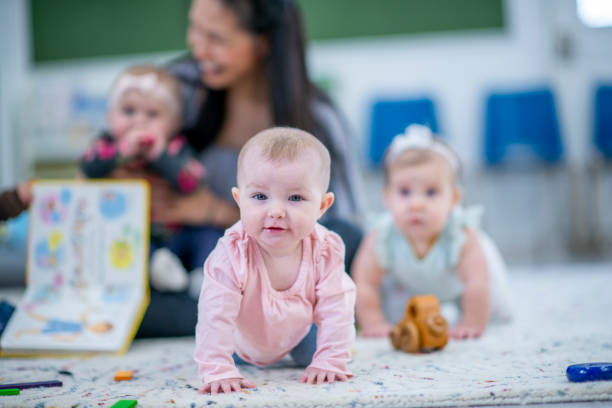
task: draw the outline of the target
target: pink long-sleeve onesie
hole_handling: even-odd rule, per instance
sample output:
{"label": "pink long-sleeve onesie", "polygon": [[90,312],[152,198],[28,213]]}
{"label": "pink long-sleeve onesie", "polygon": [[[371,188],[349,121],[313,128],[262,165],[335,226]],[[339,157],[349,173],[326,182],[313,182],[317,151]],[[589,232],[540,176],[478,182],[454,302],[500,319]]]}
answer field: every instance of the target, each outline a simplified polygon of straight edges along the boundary
{"label": "pink long-sleeve onesie", "polygon": [[317,224],[312,233],[304,239],[302,260],[296,280],[290,288],[279,292],[271,286],[262,255],[255,241],[247,235],[240,221],[226,231],[204,265],[204,278],[198,306],[198,322],[196,328],[196,348],[194,357],[199,366],[199,376],[204,384],[228,378],[243,378],[235,366],[232,356],[234,352],[247,362],[261,366],[276,362],[289,353],[309,331],[313,322],[317,325],[316,351],[309,367],[317,368],[351,376],[346,365],[351,356],[350,349],[355,339],[354,312],[356,292],[355,285],[344,270],[344,244],[338,235]]}

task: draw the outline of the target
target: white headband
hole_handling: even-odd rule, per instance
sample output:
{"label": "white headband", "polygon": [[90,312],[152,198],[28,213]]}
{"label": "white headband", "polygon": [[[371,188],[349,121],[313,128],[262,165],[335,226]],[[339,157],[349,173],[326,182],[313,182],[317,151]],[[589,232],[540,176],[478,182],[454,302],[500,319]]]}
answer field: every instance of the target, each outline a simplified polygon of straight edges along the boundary
{"label": "white headband", "polygon": [[149,95],[151,95],[166,102],[173,111],[180,116],[180,106],[176,96],[169,90],[167,85],[162,83],[153,72],[142,75],[124,74],[115,84],[110,94],[109,101],[110,106],[115,105],[126,91],[133,90]]}
{"label": "white headband", "polygon": [[406,127],[405,132],[394,137],[392,142],[388,149],[385,161],[386,166],[390,166],[398,157],[403,152],[410,149],[429,150],[437,153],[443,156],[449,163],[454,171],[457,173],[459,169],[459,161],[457,157],[445,144],[441,143],[435,139],[429,127],[418,124],[413,124]]}

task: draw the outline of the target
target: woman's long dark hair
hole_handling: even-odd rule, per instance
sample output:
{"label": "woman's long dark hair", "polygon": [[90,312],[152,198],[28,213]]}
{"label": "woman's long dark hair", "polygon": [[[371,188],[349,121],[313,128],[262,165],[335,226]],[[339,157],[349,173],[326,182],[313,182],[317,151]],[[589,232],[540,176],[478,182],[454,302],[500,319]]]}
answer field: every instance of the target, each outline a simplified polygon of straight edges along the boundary
{"label": "woman's long dark hair", "polygon": [[[312,133],[317,137],[329,148],[333,160],[335,153],[327,129],[318,125],[313,112],[313,102],[317,99],[326,103],[331,103],[326,95],[315,86],[307,75],[305,56],[305,40],[300,11],[294,0],[218,0],[228,8],[234,11],[245,29],[255,35],[263,35],[268,37],[271,48],[267,60],[267,75],[268,89],[271,100],[271,108],[274,126],[290,126],[300,128]],[[212,143],[217,137],[225,118],[226,91],[206,88],[206,96],[195,127],[184,132],[193,148],[200,151]]]}

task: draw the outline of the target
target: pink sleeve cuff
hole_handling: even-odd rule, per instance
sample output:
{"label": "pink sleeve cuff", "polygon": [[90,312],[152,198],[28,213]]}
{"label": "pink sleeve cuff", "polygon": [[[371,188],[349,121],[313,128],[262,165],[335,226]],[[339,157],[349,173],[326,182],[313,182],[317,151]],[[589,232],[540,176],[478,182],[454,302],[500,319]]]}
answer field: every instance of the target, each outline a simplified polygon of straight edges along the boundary
{"label": "pink sleeve cuff", "polygon": [[243,377],[235,366],[236,365],[216,364],[206,364],[202,362],[198,362],[199,364],[199,376],[203,384],[208,384],[217,381],[225,379],[236,378],[243,379]]}
{"label": "pink sleeve cuff", "polygon": [[318,369],[346,375],[348,377],[352,377],[353,375],[346,366],[346,359],[339,359],[335,361],[332,359],[323,361],[313,360],[312,363],[308,367],[316,368]]}

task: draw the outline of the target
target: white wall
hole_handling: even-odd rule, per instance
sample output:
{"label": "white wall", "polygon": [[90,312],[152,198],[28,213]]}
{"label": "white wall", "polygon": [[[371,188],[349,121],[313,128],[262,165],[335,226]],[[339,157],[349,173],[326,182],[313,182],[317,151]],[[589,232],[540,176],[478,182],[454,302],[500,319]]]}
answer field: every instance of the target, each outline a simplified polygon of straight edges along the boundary
{"label": "white wall", "polygon": [[[371,102],[377,97],[384,96],[411,97],[426,94],[435,98],[439,126],[457,148],[468,167],[479,163],[480,143],[483,131],[485,93],[492,89],[551,85],[557,97],[563,135],[566,140],[570,161],[583,161],[591,135],[591,111],[594,82],[602,77],[612,81],[612,29],[587,29],[576,20],[574,0],[507,0],[505,4],[507,27],[505,31],[454,32],[404,37],[333,41],[314,44],[311,50],[310,63],[315,75],[330,76],[337,81],[337,89],[334,96],[354,127],[361,142],[368,138]],[[573,61],[563,62],[555,54],[556,35],[564,29],[574,40],[577,55]]]}
{"label": "white wall", "polygon": [[0,5],[0,187],[12,184],[27,167],[23,165],[23,161],[18,159],[22,153],[19,146],[19,125],[17,120],[20,102],[27,82],[28,58],[28,29],[25,17],[27,13],[27,2],[22,0],[1,0]]}

